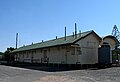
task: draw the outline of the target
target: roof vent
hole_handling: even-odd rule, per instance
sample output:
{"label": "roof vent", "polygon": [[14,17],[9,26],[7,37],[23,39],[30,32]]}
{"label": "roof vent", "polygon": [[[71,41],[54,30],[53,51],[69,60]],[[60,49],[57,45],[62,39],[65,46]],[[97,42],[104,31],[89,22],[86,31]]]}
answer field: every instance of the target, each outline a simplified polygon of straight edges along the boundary
{"label": "roof vent", "polygon": [[81,30],[79,30],[79,35],[81,38]]}
{"label": "roof vent", "polygon": [[65,41],[66,39],[66,26],[65,28]]}
{"label": "roof vent", "polygon": [[43,39],[42,42],[44,42]]}
{"label": "roof vent", "polygon": [[16,50],[18,46],[18,33],[16,33]]}
{"label": "roof vent", "polygon": [[77,38],[77,24],[75,22],[75,38]]}
{"label": "roof vent", "polygon": [[73,33],[73,39],[74,37],[74,31]]}
{"label": "roof vent", "polygon": [[57,35],[56,38],[57,40]]}

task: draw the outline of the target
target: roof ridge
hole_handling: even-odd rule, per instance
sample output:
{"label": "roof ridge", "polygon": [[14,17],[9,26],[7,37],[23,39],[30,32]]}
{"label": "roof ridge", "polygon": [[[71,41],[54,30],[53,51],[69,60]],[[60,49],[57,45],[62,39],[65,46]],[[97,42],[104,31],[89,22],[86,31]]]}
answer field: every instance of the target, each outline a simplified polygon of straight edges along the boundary
{"label": "roof ridge", "polygon": [[[35,44],[26,45],[29,46],[31,45],[43,43],[56,40],[60,39],[65,38],[64,36],[62,37],[60,37],[56,39],[47,40],[42,42],[34,43]],[[85,33],[92,32],[94,30],[89,30],[91,31],[86,31],[81,33],[82,34]],[[69,37],[74,36],[72,34],[65,37]],[[80,33],[77,34],[78,36]]]}
{"label": "roof ridge", "polygon": [[[66,36],[66,40],[64,40],[64,37],[56,38],[58,39],[53,39],[42,42],[40,42],[28,45],[20,47],[17,49],[12,52],[14,52],[23,51],[32,49],[41,48],[53,46],[61,45],[74,43],[75,41],[87,35],[92,32],[94,31],[92,30],[93,31],[89,31],[83,32],[82,31],[81,36],[78,36],[80,33],[77,34],[77,38],[73,37],[73,35],[70,35]],[[74,36],[75,36],[75,35],[74,34]]]}

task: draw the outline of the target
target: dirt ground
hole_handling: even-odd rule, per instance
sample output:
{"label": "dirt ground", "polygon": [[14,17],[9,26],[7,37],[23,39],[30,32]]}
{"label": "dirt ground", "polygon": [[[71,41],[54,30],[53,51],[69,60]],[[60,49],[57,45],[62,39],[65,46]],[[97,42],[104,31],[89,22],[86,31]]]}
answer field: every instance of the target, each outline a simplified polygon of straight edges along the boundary
{"label": "dirt ground", "polygon": [[90,69],[86,70],[77,70],[69,71],[65,72],[67,71],[62,72],[48,73],[49,74],[45,76],[40,78],[41,79],[39,79],[33,82],[120,82],[120,67],[114,67],[112,68],[103,69],[95,70],[88,70]]}
{"label": "dirt ground", "polygon": [[[45,71],[41,70],[41,67],[35,67],[36,69],[23,68],[17,67],[6,66],[0,65],[0,82],[120,82],[120,67],[114,67],[103,69],[90,69],[84,70],[86,69],[78,70],[66,70],[62,71],[63,70],[59,69],[60,71],[54,71],[53,72],[54,68],[42,68],[46,70],[47,70],[47,69],[51,71]],[[32,68],[34,68],[33,66]]]}

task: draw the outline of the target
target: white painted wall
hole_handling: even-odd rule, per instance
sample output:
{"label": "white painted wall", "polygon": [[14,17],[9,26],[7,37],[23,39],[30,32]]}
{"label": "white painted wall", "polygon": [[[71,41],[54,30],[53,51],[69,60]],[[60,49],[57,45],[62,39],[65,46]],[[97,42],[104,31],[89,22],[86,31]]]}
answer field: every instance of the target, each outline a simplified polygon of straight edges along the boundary
{"label": "white painted wall", "polygon": [[102,41],[105,42],[109,43],[109,44],[111,48],[111,50],[114,50],[116,45],[116,43],[113,39],[109,38],[106,38]]}
{"label": "white painted wall", "polygon": [[[70,45],[66,46],[61,46],[53,47],[49,48],[39,49],[28,51],[23,52],[19,53],[18,52],[18,57],[19,61],[24,62],[22,61],[27,62],[31,62],[32,56],[33,54],[33,62],[36,63],[47,63],[42,59],[44,59],[44,55],[46,52],[46,56],[49,60],[48,64],[49,63],[53,63],[64,64],[74,64],[78,63],[83,64],[93,64],[98,63],[98,48],[99,42],[93,34],[90,34],[90,35],[81,40],[75,43],[80,45],[81,55],[79,52],[77,48],[78,47],[74,47]],[[75,53],[73,53],[73,48],[75,48]],[[24,57],[22,56],[23,54],[24,56]]]}
{"label": "white painted wall", "polygon": [[99,42],[97,38],[92,34],[90,34],[90,35],[81,40],[76,43],[77,44],[79,44],[81,48],[82,53],[79,57],[79,62],[82,64],[93,64],[98,63],[98,47],[100,43]]}

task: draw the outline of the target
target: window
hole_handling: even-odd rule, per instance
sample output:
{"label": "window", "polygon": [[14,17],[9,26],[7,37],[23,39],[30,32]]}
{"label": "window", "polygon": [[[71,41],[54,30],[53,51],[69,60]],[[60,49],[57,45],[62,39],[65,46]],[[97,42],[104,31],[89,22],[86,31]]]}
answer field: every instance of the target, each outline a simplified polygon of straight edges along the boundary
{"label": "window", "polygon": [[26,58],[29,58],[29,54],[27,54]]}
{"label": "window", "polygon": [[22,52],[19,53],[19,58],[21,58]]}
{"label": "window", "polygon": [[33,49],[32,54],[36,54],[36,50],[34,50]]}
{"label": "window", "polygon": [[79,47],[77,47],[78,56],[79,55],[83,54],[81,52],[81,48]]}
{"label": "window", "polygon": [[50,48],[48,48],[48,52],[50,52]]}
{"label": "window", "polygon": [[57,50],[60,51],[60,47],[57,47]]}
{"label": "window", "polygon": [[21,53],[24,54],[24,52]]}
{"label": "window", "polygon": [[15,56],[17,60],[18,56],[18,55],[16,54]]}
{"label": "window", "polygon": [[19,55],[19,58],[21,58],[21,55]]}
{"label": "window", "polygon": [[44,58],[47,58],[47,50],[44,50]]}
{"label": "window", "polygon": [[30,52],[31,51],[27,51],[27,58],[29,58]]}
{"label": "window", "polygon": [[40,49],[40,53],[42,53],[42,49]]}
{"label": "window", "polygon": [[87,47],[95,47],[96,43],[97,42],[87,41]]}
{"label": "window", "polygon": [[66,46],[62,46],[62,49],[66,48],[64,47]]}
{"label": "window", "polygon": [[22,55],[23,57],[21,58],[24,58],[24,54]]}
{"label": "window", "polygon": [[71,54],[74,55],[75,55],[75,47],[72,47],[71,50]]}
{"label": "window", "polygon": [[70,52],[70,46],[66,46],[66,51],[69,52]]}
{"label": "window", "polygon": [[26,54],[26,52],[22,53],[25,54]]}
{"label": "window", "polygon": [[36,50],[34,50],[35,55],[36,54]]}

